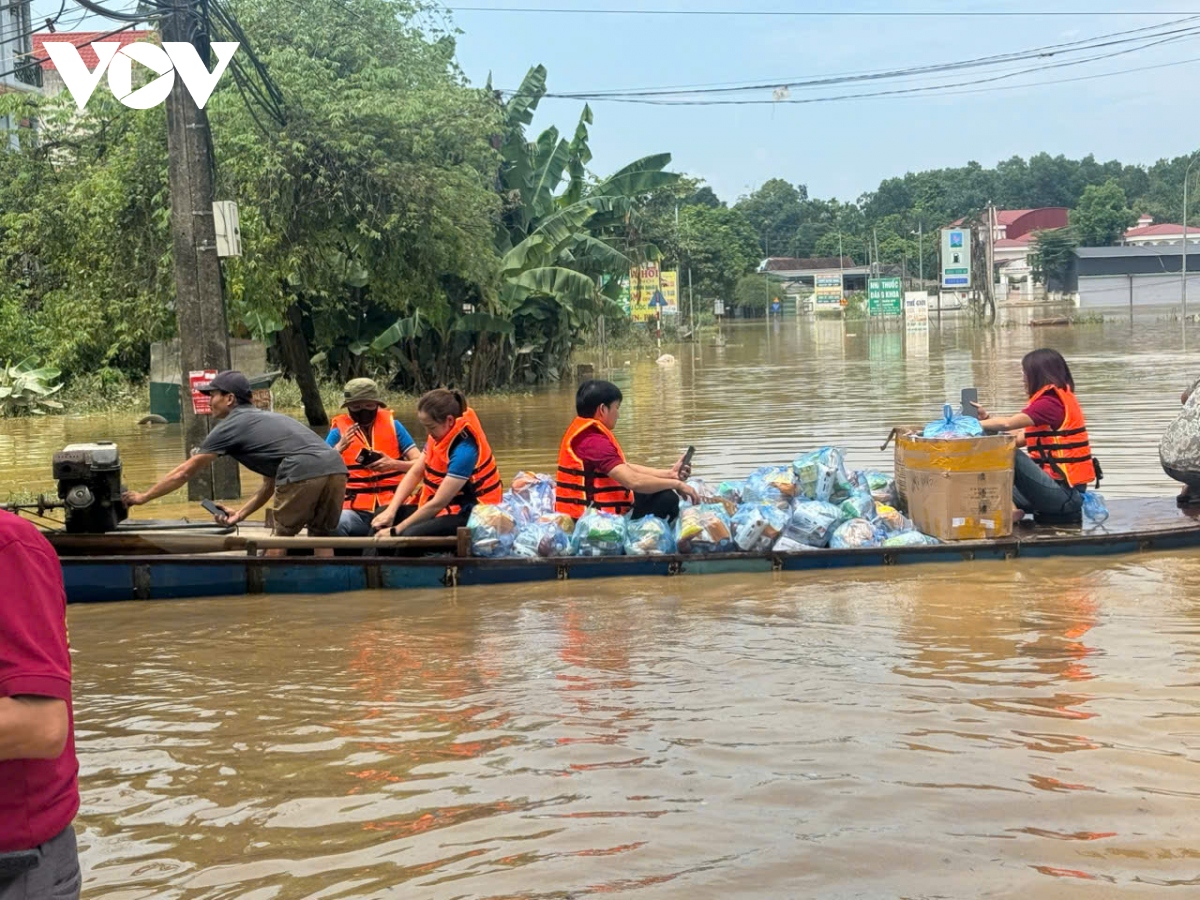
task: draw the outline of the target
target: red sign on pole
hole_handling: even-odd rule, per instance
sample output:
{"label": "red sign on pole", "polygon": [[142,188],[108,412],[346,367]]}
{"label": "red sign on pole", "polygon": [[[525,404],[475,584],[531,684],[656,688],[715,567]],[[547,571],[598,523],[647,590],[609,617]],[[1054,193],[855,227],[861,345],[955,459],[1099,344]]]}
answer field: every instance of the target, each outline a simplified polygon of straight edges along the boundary
{"label": "red sign on pole", "polygon": [[210,399],[209,395],[201,392],[199,388],[208,386],[218,373],[218,369],[209,369],[189,372],[189,386],[194,415],[211,415]]}

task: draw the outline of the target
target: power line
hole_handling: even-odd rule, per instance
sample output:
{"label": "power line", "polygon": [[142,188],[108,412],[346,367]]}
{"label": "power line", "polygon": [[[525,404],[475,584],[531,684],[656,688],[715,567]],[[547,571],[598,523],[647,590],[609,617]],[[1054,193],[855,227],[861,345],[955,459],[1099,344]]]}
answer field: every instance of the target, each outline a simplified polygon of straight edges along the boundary
{"label": "power line", "polygon": [[[727,94],[756,90],[799,89],[912,77],[921,75],[938,74],[1021,62],[1028,60],[1151,41],[1151,39],[1196,33],[1200,16],[1147,27],[1101,35],[1086,39],[952,62],[806,79],[780,80],[747,84],[706,87],[682,87],[547,93],[547,97],[562,99],[644,98],[704,94]],[[1185,26],[1167,31],[1174,26]]]}
{"label": "power line", "polygon": [[594,102],[602,101],[634,103],[664,106],[731,106],[752,105],[807,104],[829,102],[842,100],[887,97],[903,95],[929,95],[942,92],[946,89],[991,83],[1021,75],[1068,67],[1076,66],[1129,54],[1157,45],[1176,42],[1200,35],[1200,28],[1186,35],[1166,38],[1137,47],[1120,50],[1083,59],[1060,62],[971,80],[939,85],[926,85],[863,93],[789,99],[719,99],[715,100],[663,99],[609,96],[582,98]]}
{"label": "power line", "polygon": [[[80,49],[90,43],[114,36],[134,28],[139,23],[131,22],[123,26],[95,37],[91,37],[77,44],[72,44],[76,49]],[[37,57],[31,55],[24,63],[6,72],[0,72],[0,79],[17,73],[33,65],[39,65],[43,62],[49,61],[49,56]]]}
{"label": "power line", "polygon": [[700,17],[772,17],[817,18],[1016,18],[1074,17],[1192,16],[1199,14],[1200,10],[1166,11],[1123,10],[1117,11],[1079,10],[1072,11],[1052,10],[871,10],[741,10],[737,9],[715,10],[681,10],[620,8],[614,9],[590,8],[453,6],[447,8],[452,12],[576,15],[621,15]]}

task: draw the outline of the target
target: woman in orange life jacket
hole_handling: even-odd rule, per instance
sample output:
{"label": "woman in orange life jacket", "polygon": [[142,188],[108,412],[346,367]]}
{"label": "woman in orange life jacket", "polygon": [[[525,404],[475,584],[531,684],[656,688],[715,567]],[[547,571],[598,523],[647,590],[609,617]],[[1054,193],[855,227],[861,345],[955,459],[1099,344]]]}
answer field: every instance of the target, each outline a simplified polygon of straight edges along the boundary
{"label": "woman in orange life jacket", "polygon": [[654,469],[628,462],[613,433],[619,417],[622,395],[618,387],[608,381],[588,380],[579,386],[576,396],[576,416],[561,440],[556,481],[556,510],[578,520],[590,506],[623,516],[628,511],[635,520],[650,514],[672,522],[678,516],[680,493],[696,504],[699,499],[694,489],[683,481],[690,473],[684,470],[682,457],[671,470]]}
{"label": "woman in orange life jacket", "polygon": [[[501,477],[481,423],[461,392],[439,388],[425,393],[417,403],[417,417],[427,434],[427,440],[421,456],[398,486],[388,507],[375,516],[371,526],[382,536],[453,536],[458,528],[466,525],[472,508],[479,503],[499,504],[503,491]],[[407,501],[419,487],[419,502],[414,506]]]}
{"label": "woman in orange life jacket", "polygon": [[1020,443],[1028,451],[1016,453],[1014,480],[1014,504],[1021,513],[1030,513],[1047,522],[1072,522],[1081,520],[1083,497],[1089,483],[1098,482],[1101,475],[1098,463],[1093,459],[1084,415],[1074,392],[1074,381],[1065,359],[1055,350],[1042,348],[1028,353],[1022,360],[1025,389],[1030,401],[1021,412],[1009,417],[992,417],[976,403],[983,429],[989,432],[1025,431]]}
{"label": "woman in orange life jacket", "polygon": [[[341,454],[349,473],[345,499],[337,530],[338,537],[365,537],[371,535],[371,522],[375,515],[389,504],[399,483],[421,454],[412,437],[398,419],[394,419],[375,382],[368,378],[356,378],[345,384],[343,405],[346,412],[335,416],[325,442]],[[358,463],[361,456],[365,464]]]}

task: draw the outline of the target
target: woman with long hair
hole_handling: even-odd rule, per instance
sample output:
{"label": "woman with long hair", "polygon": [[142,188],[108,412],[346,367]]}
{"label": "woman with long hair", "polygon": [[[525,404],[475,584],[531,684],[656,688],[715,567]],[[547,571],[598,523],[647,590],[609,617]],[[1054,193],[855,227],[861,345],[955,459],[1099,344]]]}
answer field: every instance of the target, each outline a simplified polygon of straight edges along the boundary
{"label": "woman with long hair", "polygon": [[1084,493],[1090,483],[1102,477],[1099,465],[1092,455],[1085,417],[1075,394],[1075,384],[1067,362],[1056,350],[1044,348],[1027,353],[1022,361],[1025,391],[1030,400],[1021,412],[1007,417],[993,417],[976,403],[982,427],[989,432],[1023,431],[1022,443],[1027,451],[1016,453],[1013,498],[1016,509],[1046,521],[1077,521],[1081,519]]}
{"label": "woman with long hair", "polygon": [[[501,478],[486,435],[478,417],[460,391],[438,388],[423,394],[417,404],[417,418],[428,436],[423,452],[396,489],[392,501],[372,521],[373,529],[395,536],[450,536],[467,523],[471,510],[478,503],[499,504],[503,491]],[[408,500],[420,487],[419,503],[412,505]]]}

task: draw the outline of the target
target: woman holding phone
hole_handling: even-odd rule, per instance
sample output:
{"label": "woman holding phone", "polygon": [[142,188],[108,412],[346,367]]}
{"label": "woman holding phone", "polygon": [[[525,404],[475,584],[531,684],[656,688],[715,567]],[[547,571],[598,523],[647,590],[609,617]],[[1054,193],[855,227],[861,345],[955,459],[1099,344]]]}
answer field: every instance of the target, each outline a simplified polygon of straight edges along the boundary
{"label": "woman holding phone", "polygon": [[1102,473],[1098,462],[1093,457],[1084,414],[1075,394],[1075,384],[1068,365],[1062,355],[1053,349],[1043,348],[1027,353],[1022,361],[1025,392],[1030,400],[1021,412],[1007,417],[994,417],[976,403],[982,427],[989,432],[1023,431],[1021,443],[1027,451],[1016,453],[1013,499],[1018,510],[1049,522],[1072,522],[1081,520],[1084,493],[1091,482],[1098,482]]}

